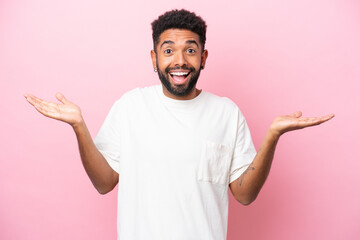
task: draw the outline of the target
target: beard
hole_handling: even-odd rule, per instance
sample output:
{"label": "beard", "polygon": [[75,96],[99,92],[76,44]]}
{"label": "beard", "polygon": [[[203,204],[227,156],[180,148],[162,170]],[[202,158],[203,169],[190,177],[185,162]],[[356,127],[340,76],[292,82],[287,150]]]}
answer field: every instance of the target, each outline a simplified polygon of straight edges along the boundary
{"label": "beard", "polygon": [[[178,97],[182,97],[188,95],[195,87],[199,77],[201,69],[200,68],[197,72],[193,67],[188,68],[186,67],[179,67],[173,68],[167,67],[163,73],[159,68],[158,64],[157,63],[158,75],[161,82],[165,87],[168,91],[169,93]],[[172,70],[190,70],[190,79],[189,79],[187,84],[178,85],[172,86],[169,78],[169,72]]]}

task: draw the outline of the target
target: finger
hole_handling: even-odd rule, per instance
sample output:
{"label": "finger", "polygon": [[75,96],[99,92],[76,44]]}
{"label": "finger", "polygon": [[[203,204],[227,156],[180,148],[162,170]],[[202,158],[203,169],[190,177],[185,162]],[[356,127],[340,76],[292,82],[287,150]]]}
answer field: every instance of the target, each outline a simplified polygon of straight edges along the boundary
{"label": "finger", "polygon": [[334,116],[335,118],[335,114],[331,114],[329,115],[323,116],[321,117],[322,119],[327,121],[333,118]]}
{"label": "finger", "polygon": [[36,97],[34,95],[30,94],[24,94],[24,96],[26,99],[26,100],[34,102]]}
{"label": "finger", "polygon": [[26,98],[30,98],[34,100],[44,100],[31,94],[26,94],[24,95]]}
{"label": "finger", "polygon": [[328,115],[320,117],[304,118],[299,119],[299,122],[302,127],[313,126],[321,124],[329,120],[335,116],[334,114],[330,114],[332,115]]}
{"label": "finger", "polygon": [[41,109],[45,110],[50,113],[50,112],[54,112],[58,111],[58,106],[56,105],[59,105],[51,102],[49,102],[42,100],[36,103],[36,105],[40,107],[41,107]]}
{"label": "finger", "polygon": [[34,96],[35,95],[27,94],[25,95],[24,95],[26,99],[31,105],[35,106],[36,104],[40,104],[43,100]]}
{"label": "finger", "polygon": [[293,117],[298,118],[302,116],[302,112],[301,111],[297,111],[295,112],[289,116]]}
{"label": "finger", "polygon": [[24,96],[28,103],[31,103],[29,104],[34,105],[35,103],[33,99],[32,100],[32,95],[28,94],[24,94]]}
{"label": "finger", "polygon": [[330,115],[329,115],[321,117],[319,121],[318,120],[318,124],[321,124],[328,121],[334,117],[336,115],[332,114]]}
{"label": "finger", "polygon": [[35,107],[36,107],[37,105],[38,109],[42,109],[45,110],[45,108],[47,112],[55,112],[58,108],[57,104],[56,104],[52,102],[46,101],[35,96],[30,94],[26,94],[26,99],[29,103]]}
{"label": "finger", "polygon": [[33,98],[35,101],[35,103],[40,105],[44,107],[48,107],[57,108],[57,106],[58,104],[48,101],[41,99],[37,97],[33,97]]}
{"label": "finger", "polygon": [[314,122],[323,122],[327,121],[331,119],[336,115],[333,114],[329,114],[331,115],[328,115],[320,117],[305,118],[304,117],[305,121]]}
{"label": "finger", "polygon": [[59,117],[59,113],[57,109],[57,108],[47,106],[49,105],[39,104],[35,104],[34,106],[36,110],[45,116],[56,119],[60,118]]}
{"label": "finger", "polygon": [[64,95],[58,92],[57,94],[56,92],[56,97],[60,102],[64,104],[67,104],[72,103],[70,101],[66,99]]}
{"label": "finger", "polygon": [[48,110],[41,105],[34,102],[32,103],[31,103],[37,111],[46,116],[49,116]]}
{"label": "finger", "polygon": [[26,94],[25,97],[28,101],[34,105],[34,104],[38,104],[44,101],[44,100],[41,99],[35,96],[30,94]]}

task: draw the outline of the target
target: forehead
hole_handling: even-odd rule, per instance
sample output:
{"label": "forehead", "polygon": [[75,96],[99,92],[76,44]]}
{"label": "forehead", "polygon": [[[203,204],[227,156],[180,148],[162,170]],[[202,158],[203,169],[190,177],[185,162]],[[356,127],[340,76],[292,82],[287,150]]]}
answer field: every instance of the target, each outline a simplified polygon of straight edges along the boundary
{"label": "forehead", "polygon": [[171,41],[175,43],[176,44],[185,43],[190,40],[193,40],[200,44],[199,38],[198,34],[195,33],[189,30],[181,29],[168,29],[161,33],[161,34],[159,38],[159,43],[160,47],[161,45],[164,41]]}

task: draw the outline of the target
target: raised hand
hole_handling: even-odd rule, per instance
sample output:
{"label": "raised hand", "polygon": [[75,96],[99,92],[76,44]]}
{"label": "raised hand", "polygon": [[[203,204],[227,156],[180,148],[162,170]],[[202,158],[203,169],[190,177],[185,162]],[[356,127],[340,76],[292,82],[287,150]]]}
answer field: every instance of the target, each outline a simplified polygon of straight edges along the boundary
{"label": "raised hand", "polygon": [[61,93],[56,93],[56,98],[62,103],[59,104],[43,100],[30,94],[26,94],[24,95],[26,99],[30,104],[34,106],[36,110],[45,116],[58,120],[65,122],[69,124],[74,127],[77,124],[81,123],[83,120],[80,108],[76,105],[65,98]]}
{"label": "raised hand", "polygon": [[275,118],[270,128],[270,130],[278,136],[279,136],[286,132],[304,128],[321,124],[329,120],[334,117],[334,114],[329,115],[320,117],[300,117],[302,116],[302,112],[298,111],[290,115],[280,116]]}
{"label": "raised hand", "polygon": [[25,97],[28,102],[35,107],[35,109],[45,116],[68,123],[72,126],[76,135],[78,142],[81,159],[85,169],[95,188],[102,194],[104,194],[112,190],[118,182],[119,175],[112,169],[103,156],[97,149],[82,117],[80,108],[76,105],[67,99],[61,94],[57,92],[56,97],[61,103],[59,104],[43,100],[30,94],[25,94]]}

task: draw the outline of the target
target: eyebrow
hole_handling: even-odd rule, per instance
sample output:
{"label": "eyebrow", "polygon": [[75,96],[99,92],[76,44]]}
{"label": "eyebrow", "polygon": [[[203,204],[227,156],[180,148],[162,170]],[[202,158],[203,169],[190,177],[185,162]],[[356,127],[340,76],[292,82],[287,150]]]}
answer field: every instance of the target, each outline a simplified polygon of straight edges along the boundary
{"label": "eyebrow", "polygon": [[[170,40],[167,40],[165,41],[161,44],[160,49],[163,45],[167,44],[171,44],[169,45],[174,44],[176,44],[174,42]],[[194,44],[198,47],[199,47],[198,43],[194,40],[188,40],[187,39],[186,44]]]}
{"label": "eyebrow", "polygon": [[185,42],[188,44],[194,44],[198,47],[199,47],[198,43],[194,40],[189,40]]}
{"label": "eyebrow", "polygon": [[161,44],[160,48],[165,44],[174,44],[174,42],[169,40],[166,41],[165,41]]}

